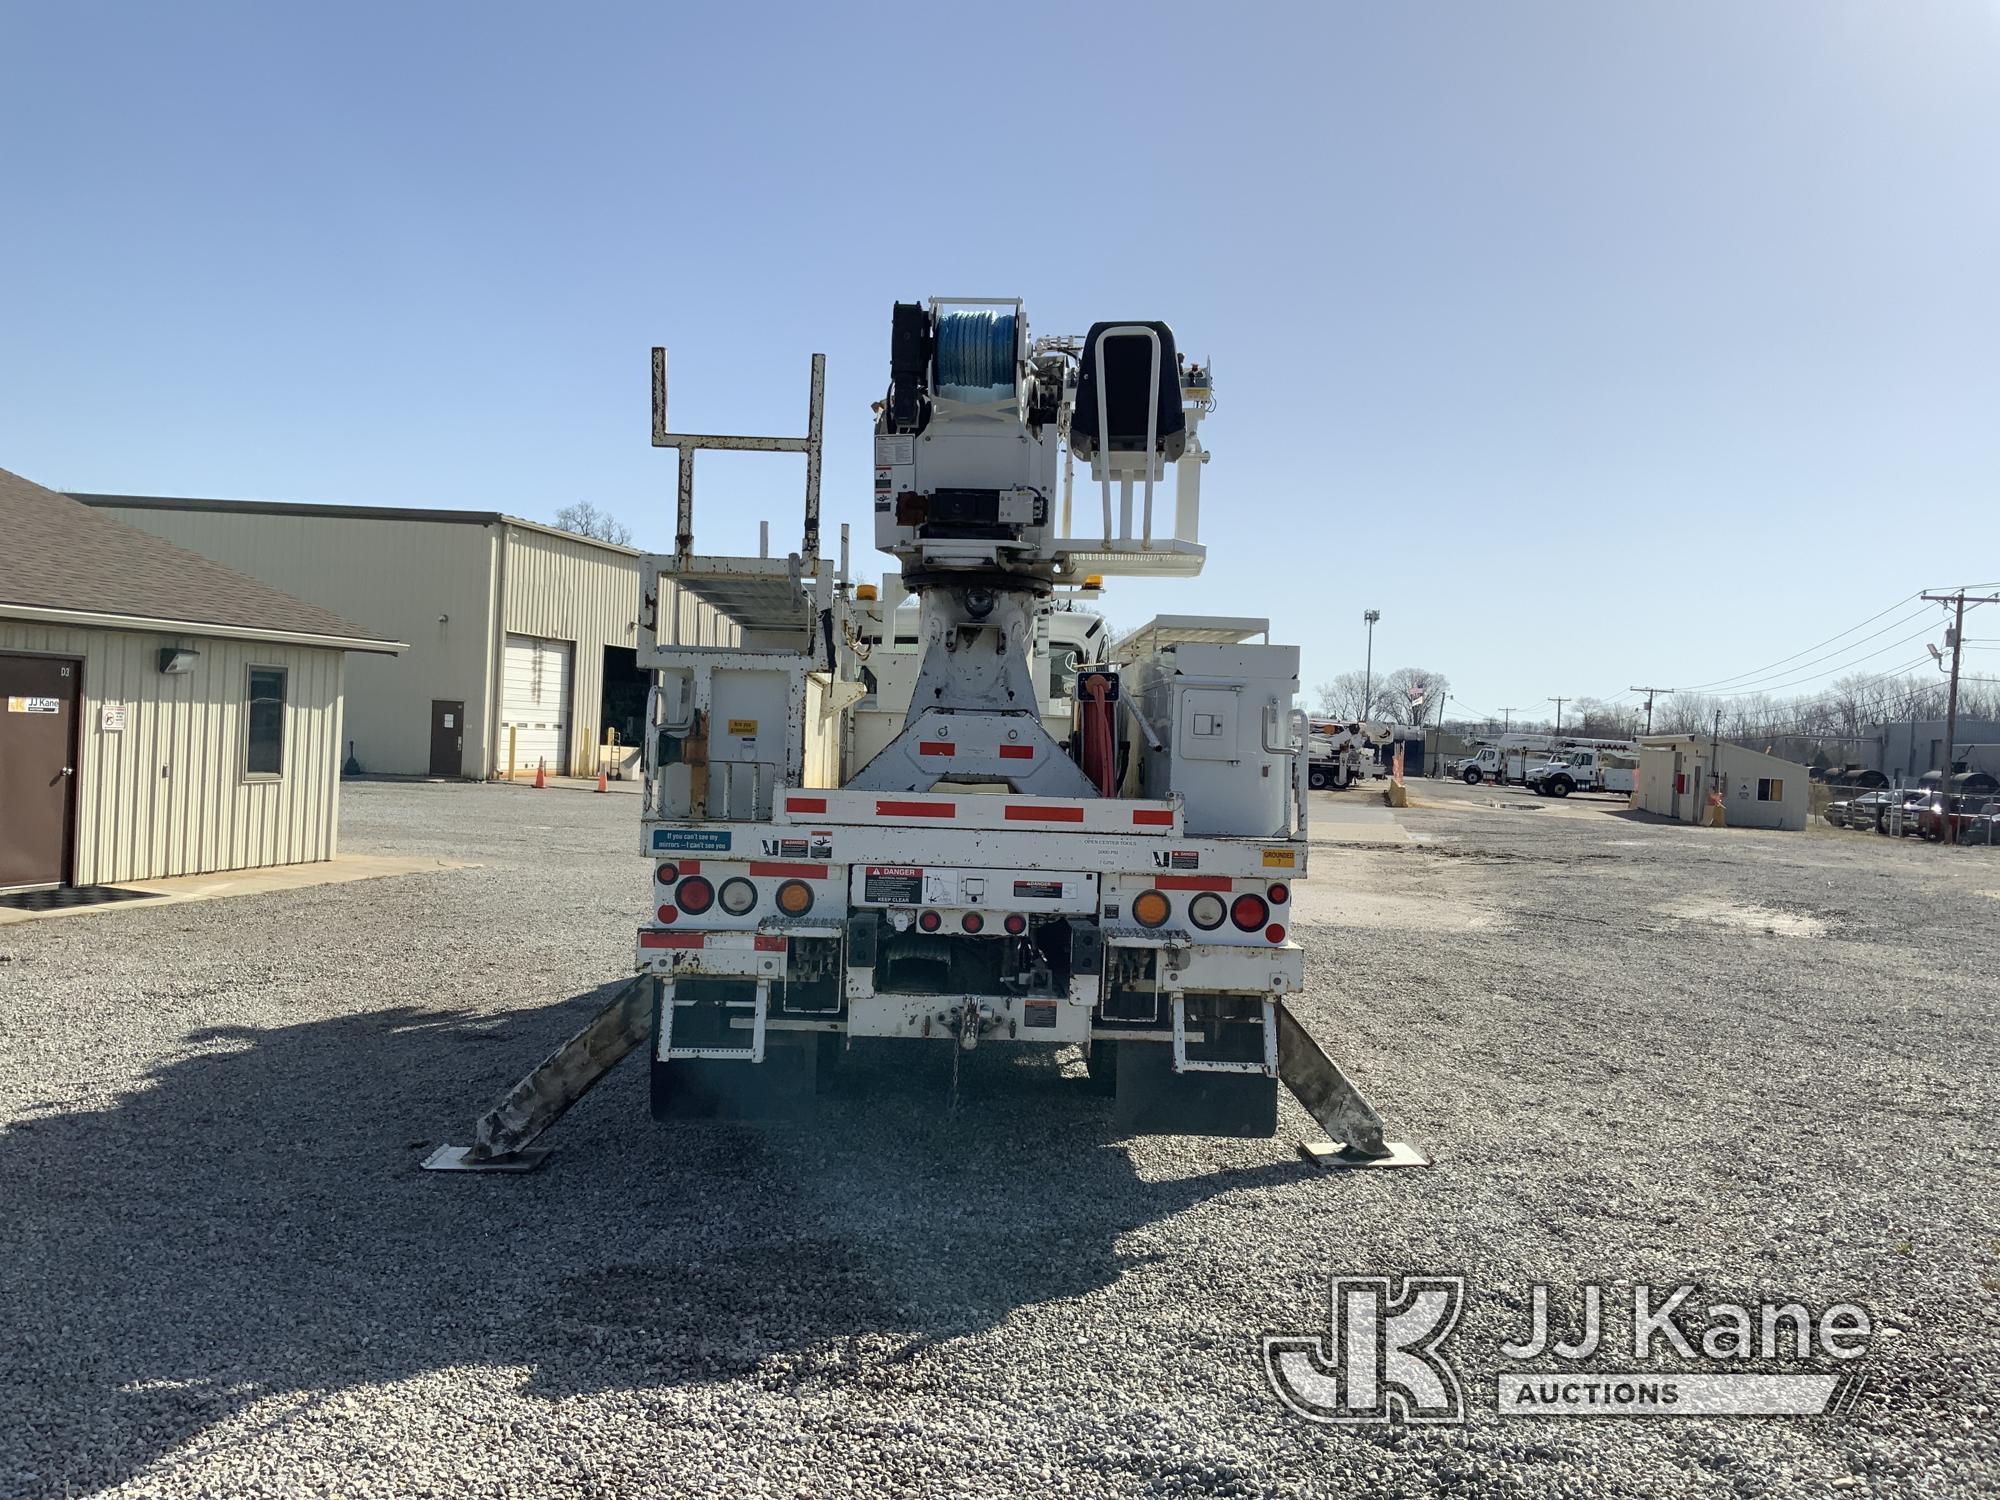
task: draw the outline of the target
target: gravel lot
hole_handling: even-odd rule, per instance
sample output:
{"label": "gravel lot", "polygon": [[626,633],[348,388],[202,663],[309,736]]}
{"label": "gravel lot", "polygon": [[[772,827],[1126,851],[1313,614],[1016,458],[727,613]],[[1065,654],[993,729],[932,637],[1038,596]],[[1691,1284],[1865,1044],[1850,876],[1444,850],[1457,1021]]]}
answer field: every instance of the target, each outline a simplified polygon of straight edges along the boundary
{"label": "gravel lot", "polygon": [[[1444,783],[1399,817],[1415,845],[1319,851],[1297,915],[1313,959],[1301,1013],[1435,1170],[1320,1177],[1292,1154],[1310,1122],[1288,1101],[1277,1141],[1118,1140],[1069,1063],[975,1052],[950,1115],[946,1048],[851,1059],[813,1131],[652,1125],[642,1069],[629,1063],[558,1128],[552,1165],[532,1178],[433,1177],[415,1164],[580,1021],[625,967],[644,880],[629,798],[474,787],[359,784],[346,790],[346,848],[465,856],[482,867],[166,908],[133,907],[0,930],[0,1494],[219,1495],[1106,1494],[1994,1494],[2000,1245],[1993,1114],[2000,850],[1945,850],[1826,830],[1791,835],[1662,827],[1598,806]],[[1522,1330],[1529,1285],[1687,1281],[1720,1296],[1863,1301],[1891,1328],[1868,1355],[1868,1397],[1848,1420],[1498,1419],[1492,1346]],[[1473,1288],[1454,1346],[1476,1409],[1466,1427],[1331,1429],[1289,1416],[1261,1379],[1258,1334],[1324,1330],[1328,1274],[1464,1272]]]}

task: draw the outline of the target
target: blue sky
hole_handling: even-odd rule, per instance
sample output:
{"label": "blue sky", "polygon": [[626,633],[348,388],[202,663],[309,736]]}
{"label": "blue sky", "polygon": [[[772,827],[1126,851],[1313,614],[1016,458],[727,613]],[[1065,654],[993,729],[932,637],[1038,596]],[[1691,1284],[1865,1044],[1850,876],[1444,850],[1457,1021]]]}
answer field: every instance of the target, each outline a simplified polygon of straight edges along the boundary
{"label": "blue sky", "polygon": [[[1380,608],[1375,665],[1442,669],[1471,710],[1729,677],[1787,655],[1921,588],[2000,574],[2000,7],[1990,3],[910,6],[36,5],[0,4],[0,202],[0,464],[61,488],[498,510],[539,518],[586,497],[622,516],[646,545],[671,545],[672,459],[647,443],[647,347],[671,347],[677,428],[800,431],[809,353],[828,354],[827,503],[869,569],[869,410],[886,381],[889,304],[936,294],[1021,295],[1037,331],[1079,331],[1095,318],[1162,317],[1218,371],[1203,514],[1213,561],[1197,583],[1113,586],[1106,606],[1122,626],[1161,610],[1263,615],[1303,649],[1308,685],[1361,662],[1363,607]],[[754,550],[757,514],[789,538],[798,518],[798,459],[704,458],[696,530],[702,550]],[[1957,541],[1929,556],[1922,535],[1939,524]]]}

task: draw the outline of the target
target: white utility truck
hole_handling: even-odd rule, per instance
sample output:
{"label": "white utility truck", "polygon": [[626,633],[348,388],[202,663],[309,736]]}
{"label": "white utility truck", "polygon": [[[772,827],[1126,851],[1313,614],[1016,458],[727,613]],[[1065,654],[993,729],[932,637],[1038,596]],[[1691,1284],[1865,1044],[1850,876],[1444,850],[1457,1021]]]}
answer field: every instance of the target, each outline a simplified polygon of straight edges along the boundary
{"label": "white utility truck", "polygon": [[1313,790],[1341,790],[1372,774],[1377,763],[1372,752],[1393,742],[1394,730],[1387,724],[1314,719],[1309,724],[1309,760],[1308,783]]}
{"label": "white utility truck", "polygon": [[[1384,1139],[1380,1117],[1285,1007],[1305,978],[1292,898],[1308,867],[1306,717],[1296,708],[1298,648],[1250,640],[1264,622],[1166,615],[1109,647],[1088,619],[1056,620],[1064,594],[1104,575],[1191,579],[1201,571],[1199,420],[1214,407],[1207,370],[1182,360],[1164,322],[1097,322],[1084,335],[1031,337],[1020,302],[941,299],[893,308],[888,392],[874,410],[875,543],[899,565],[894,589],[918,600],[907,643],[895,597],[864,598],[847,565],[820,556],[819,477],[824,356],[815,356],[806,437],[724,437],[669,430],[664,350],[654,350],[654,445],[679,450],[676,551],[643,559],[638,658],[651,673],[639,838],[648,880],[631,984],[475,1125],[474,1145],[434,1152],[436,1169],[519,1170],[540,1157],[527,1146],[627,1051],[646,1049],[656,1118],[796,1116],[811,1110],[817,1076],[852,1046],[1076,1046],[1124,1132],[1272,1135],[1281,1080],[1358,1166],[1422,1161]],[[805,524],[800,550],[785,557],[704,555],[694,550],[693,469],[699,449],[795,452],[806,456]],[[730,644],[691,644],[678,631],[683,595],[708,600],[733,623]],[[901,723],[856,735],[854,708],[901,705]],[[1177,473],[1172,531],[1154,505],[1169,466]],[[1078,464],[1097,492],[1072,493]]]}
{"label": "white utility truck", "polygon": [[1533,770],[1546,763],[1552,751],[1545,746],[1488,746],[1480,748],[1460,763],[1460,773],[1466,784],[1477,785],[1484,781],[1510,781],[1518,784],[1526,781]]}
{"label": "white utility truck", "polygon": [[1555,752],[1547,762],[1529,769],[1525,784],[1538,795],[1565,797],[1575,792],[1614,792],[1629,793],[1635,788],[1638,761],[1636,745],[1581,747]]}

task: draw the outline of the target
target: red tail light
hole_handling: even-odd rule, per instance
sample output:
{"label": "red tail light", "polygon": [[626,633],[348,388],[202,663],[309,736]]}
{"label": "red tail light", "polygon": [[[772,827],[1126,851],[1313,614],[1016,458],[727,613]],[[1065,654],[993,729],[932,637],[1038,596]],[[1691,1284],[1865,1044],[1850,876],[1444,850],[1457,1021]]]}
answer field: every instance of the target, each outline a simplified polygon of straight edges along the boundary
{"label": "red tail light", "polygon": [[1006,932],[1011,935],[1021,936],[1027,930],[1027,920],[1025,916],[1017,913],[1006,917],[1003,924]]}
{"label": "red tail light", "polygon": [[1272,923],[1265,929],[1265,938],[1271,943],[1275,944],[1282,943],[1286,936],[1286,929],[1282,924]]}
{"label": "red tail light", "polygon": [[1285,905],[1289,900],[1290,894],[1288,886],[1282,883],[1274,883],[1269,888],[1267,893],[1270,903],[1274,906]]}
{"label": "red tail light", "polygon": [[677,878],[679,873],[677,867],[670,863],[664,863],[657,868],[656,875],[658,882],[664,885],[671,885]]}
{"label": "red tail light", "polygon": [[967,912],[962,919],[962,927],[965,932],[975,934],[982,931],[984,924],[983,918],[978,912]]}
{"label": "red tail light", "polygon": [[676,890],[676,900],[681,910],[691,915],[699,915],[708,911],[715,901],[715,890],[711,882],[701,876],[690,876],[680,882]]}
{"label": "red tail light", "polygon": [[926,910],[919,915],[918,925],[924,932],[931,933],[937,932],[941,925],[941,917],[935,910]]}
{"label": "red tail light", "polygon": [[1240,931],[1253,932],[1265,926],[1269,917],[1269,908],[1265,899],[1250,892],[1236,897],[1231,907],[1231,921]]}
{"label": "red tail light", "polygon": [[661,924],[669,924],[675,921],[678,915],[677,909],[670,905],[663,905],[657,908],[656,917]]}

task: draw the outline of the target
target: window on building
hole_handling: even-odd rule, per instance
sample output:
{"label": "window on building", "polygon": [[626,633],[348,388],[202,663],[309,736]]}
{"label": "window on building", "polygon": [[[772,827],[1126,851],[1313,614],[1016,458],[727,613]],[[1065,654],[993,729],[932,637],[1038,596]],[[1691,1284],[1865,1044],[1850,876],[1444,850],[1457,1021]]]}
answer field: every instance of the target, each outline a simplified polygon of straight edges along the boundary
{"label": "window on building", "polygon": [[287,669],[252,666],[248,674],[248,695],[246,773],[252,776],[279,776],[283,774]]}
{"label": "window on building", "polygon": [[1784,783],[1782,778],[1759,778],[1757,785],[1757,801],[1782,801],[1784,794]]}

